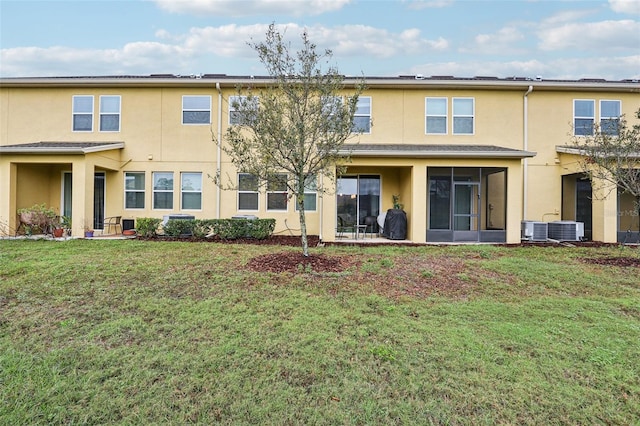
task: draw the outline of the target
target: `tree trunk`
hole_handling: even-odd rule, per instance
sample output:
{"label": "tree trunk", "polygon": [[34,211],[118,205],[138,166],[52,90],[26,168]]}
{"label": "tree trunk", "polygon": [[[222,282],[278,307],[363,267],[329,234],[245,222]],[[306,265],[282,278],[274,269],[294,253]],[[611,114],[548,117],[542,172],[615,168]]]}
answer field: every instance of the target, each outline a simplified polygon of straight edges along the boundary
{"label": "tree trunk", "polygon": [[304,207],[304,194],[298,196],[298,203],[299,215],[301,234],[301,243],[303,251],[303,256],[308,257],[309,255],[308,241],[307,234],[306,219]]}

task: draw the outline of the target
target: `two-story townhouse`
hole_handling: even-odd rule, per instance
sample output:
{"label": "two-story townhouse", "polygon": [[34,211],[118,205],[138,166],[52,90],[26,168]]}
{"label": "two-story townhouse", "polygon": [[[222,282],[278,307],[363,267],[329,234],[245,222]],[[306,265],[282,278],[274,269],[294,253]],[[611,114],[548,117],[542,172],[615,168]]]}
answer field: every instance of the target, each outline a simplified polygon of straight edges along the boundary
{"label": "two-story townhouse", "polygon": [[[369,224],[368,231],[376,231],[375,220],[393,206],[393,196],[399,197],[407,216],[407,239],[413,242],[520,242],[522,220],[542,221],[575,220],[584,222],[587,234],[597,240],[612,242],[638,232],[637,215],[628,197],[612,192],[596,198],[577,166],[578,153],[569,146],[575,128],[625,114],[629,119],[640,105],[640,84],[636,81],[552,81],[522,78],[470,78],[403,76],[367,78],[367,90],[359,99],[356,123],[365,132],[348,142],[352,160],[333,188],[328,177],[318,176],[317,184],[333,190],[323,194],[309,187],[307,223],[309,232],[327,241],[337,240],[340,223]],[[217,142],[236,118],[230,100],[238,84],[270,85],[270,78],[211,75],[191,76],[153,75],[137,76],[56,78],[0,78],[0,225],[6,234],[17,228],[16,210],[41,202],[56,208],[61,215],[72,216],[74,235],[81,235],[84,227],[100,229],[104,216],[123,216],[125,227],[133,227],[137,218],[184,214],[200,218],[225,218],[242,215],[276,218],[276,233],[298,233],[299,227],[295,205],[275,182],[261,190],[253,178],[232,167]],[[211,178],[218,175],[237,189],[223,190]],[[357,81],[346,78],[347,88]]]}

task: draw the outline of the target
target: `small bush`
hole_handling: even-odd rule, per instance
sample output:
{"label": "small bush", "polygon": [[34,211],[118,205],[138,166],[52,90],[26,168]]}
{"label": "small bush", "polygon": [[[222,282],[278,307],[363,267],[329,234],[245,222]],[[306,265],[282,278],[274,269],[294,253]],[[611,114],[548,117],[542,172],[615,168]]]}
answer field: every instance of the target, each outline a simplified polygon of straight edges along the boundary
{"label": "small bush", "polygon": [[159,227],[162,220],[157,218],[138,218],[136,221],[136,228],[138,235],[145,237],[152,237],[157,235],[157,231]]}
{"label": "small bush", "polygon": [[163,230],[165,235],[176,237],[176,236],[185,235],[189,236],[193,235],[193,231],[195,223],[195,220],[191,219],[169,219],[166,224],[163,225]]}
{"label": "small bush", "polygon": [[[271,236],[275,228],[275,219],[171,219],[161,228],[166,236],[177,237],[181,235],[192,235],[199,238],[210,236],[226,240],[231,240],[241,238],[265,239]],[[161,219],[139,218],[137,228],[139,235],[146,237],[152,237],[156,235],[156,231],[161,221]]]}

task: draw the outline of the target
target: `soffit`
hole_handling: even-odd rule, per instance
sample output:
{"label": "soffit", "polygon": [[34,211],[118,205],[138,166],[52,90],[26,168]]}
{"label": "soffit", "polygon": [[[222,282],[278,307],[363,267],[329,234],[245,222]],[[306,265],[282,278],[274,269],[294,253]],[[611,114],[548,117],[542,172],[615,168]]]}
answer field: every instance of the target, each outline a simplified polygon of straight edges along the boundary
{"label": "soffit", "polygon": [[399,157],[422,158],[511,158],[518,159],[534,157],[537,153],[528,151],[514,149],[491,145],[447,145],[425,144],[344,144],[341,154],[350,155],[353,157]]}

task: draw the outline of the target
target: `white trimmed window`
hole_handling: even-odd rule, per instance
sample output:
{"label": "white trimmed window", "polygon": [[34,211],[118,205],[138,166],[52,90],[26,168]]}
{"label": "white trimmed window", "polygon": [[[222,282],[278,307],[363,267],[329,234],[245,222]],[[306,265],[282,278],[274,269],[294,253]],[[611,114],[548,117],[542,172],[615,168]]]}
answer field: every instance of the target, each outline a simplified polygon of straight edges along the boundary
{"label": "white trimmed window", "polygon": [[173,172],[153,172],[153,208],[166,210],[173,209],[173,193],[174,183]]}
{"label": "white trimmed window", "polygon": [[371,133],[371,97],[365,96],[360,96],[358,100],[354,116],[353,127],[354,132],[367,134]]}
{"label": "white trimmed window", "polygon": [[144,209],[145,205],[145,172],[125,172],[125,209]]}
{"label": "white trimmed window", "polygon": [[286,211],[287,209],[288,194],[287,183],[287,174],[275,174],[267,183],[267,211]]}
{"label": "white trimmed window", "polygon": [[447,126],[447,119],[448,99],[446,98],[427,97],[425,101],[426,121],[426,134],[432,134],[436,135],[441,134],[447,134],[448,129]]}
{"label": "white trimmed window", "polygon": [[617,100],[600,100],[600,129],[602,133],[612,136],[615,136],[619,134],[619,125],[621,113],[621,101]]}
{"label": "white trimmed window", "polygon": [[255,97],[239,96],[229,96],[229,125],[239,125],[246,124],[249,117],[245,117],[243,111],[252,110],[257,112],[258,108],[258,98],[254,96]]}
{"label": "white trimmed window", "polygon": [[[317,211],[317,179],[315,175],[311,175],[307,177],[304,188],[304,207],[305,211]],[[296,198],[295,209],[297,211],[299,210],[297,200]]]}
{"label": "white trimmed window", "polygon": [[588,100],[576,99],[574,102],[574,135],[579,136],[589,136],[593,134],[595,119],[595,100]]}
{"label": "white trimmed window", "polygon": [[238,210],[258,211],[258,180],[256,176],[248,173],[238,173]]}
{"label": "white trimmed window", "polygon": [[84,132],[89,132],[93,131],[93,121],[94,101],[94,97],[90,95],[79,95],[73,96],[72,117],[72,127],[73,131]]}
{"label": "white trimmed window", "polygon": [[204,96],[200,95],[196,96],[188,96],[186,95],[182,97],[182,124],[211,124],[211,96]]}
{"label": "white trimmed window", "polygon": [[453,98],[453,134],[467,134],[469,135],[474,134],[474,98]]}
{"label": "white trimmed window", "polygon": [[108,96],[100,96],[100,132],[120,132],[121,101],[121,96]]}
{"label": "white trimmed window", "polygon": [[181,208],[184,210],[202,210],[202,173],[196,172],[185,172],[181,174]]}

